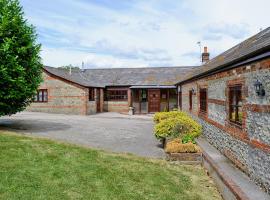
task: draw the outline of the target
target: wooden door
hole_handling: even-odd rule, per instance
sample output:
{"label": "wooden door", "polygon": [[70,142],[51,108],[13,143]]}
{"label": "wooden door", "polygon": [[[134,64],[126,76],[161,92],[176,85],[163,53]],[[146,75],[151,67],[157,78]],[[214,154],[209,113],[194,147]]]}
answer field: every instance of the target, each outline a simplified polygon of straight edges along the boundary
{"label": "wooden door", "polygon": [[148,90],[148,96],[149,100],[148,107],[148,112],[152,113],[153,112],[159,112],[160,110],[160,90],[158,89],[152,89]]}
{"label": "wooden door", "polygon": [[99,112],[101,112],[100,109],[100,89],[97,88],[96,91],[96,110],[97,114]]}
{"label": "wooden door", "polygon": [[189,91],[189,110],[192,110],[192,103],[193,105],[192,98],[192,91]]}

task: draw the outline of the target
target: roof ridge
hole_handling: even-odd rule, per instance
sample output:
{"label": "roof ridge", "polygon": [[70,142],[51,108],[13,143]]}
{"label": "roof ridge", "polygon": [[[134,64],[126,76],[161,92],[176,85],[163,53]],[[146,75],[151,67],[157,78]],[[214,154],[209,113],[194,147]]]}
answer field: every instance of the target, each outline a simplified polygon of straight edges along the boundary
{"label": "roof ridge", "polygon": [[[84,70],[110,70],[121,69],[119,70],[126,69],[130,69],[128,70],[137,69],[161,69],[178,68],[184,68],[182,69],[189,68],[187,69],[194,68],[198,67],[200,66],[196,66],[192,65],[194,66],[190,65],[192,66],[170,66],[164,67],[166,66],[158,67],[128,67],[120,68],[122,67],[110,68],[87,68],[83,69]],[[68,70],[68,69],[57,67],[55,67],[44,65],[45,68],[49,68],[61,70]],[[82,69],[72,69],[75,71],[79,71],[77,72],[81,71]]]}
{"label": "roof ridge", "polygon": [[206,63],[200,66],[205,66],[210,63],[214,60],[217,59],[224,54],[231,51],[232,50],[237,47],[240,47],[248,41],[253,38],[255,38],[259,35],[264,33],[270,30],[270,26],[268,27],[263,30],[259,32],[254,35],[250,36],[246,39],[243,41],[239,43],[238,43],[232,47],[224,51],[211,59]]}

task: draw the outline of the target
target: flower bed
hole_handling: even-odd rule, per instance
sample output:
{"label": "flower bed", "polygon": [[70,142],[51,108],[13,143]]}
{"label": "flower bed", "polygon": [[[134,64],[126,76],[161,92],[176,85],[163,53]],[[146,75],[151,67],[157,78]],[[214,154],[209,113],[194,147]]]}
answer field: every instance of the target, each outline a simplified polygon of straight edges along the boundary
{"label": "flower bed", "polygon": [[165,151],[167,155],[167,159],[171,161],[180,161],[201,163],[202,159],[202,155],[201,150],[198,145],[195,144],[191,142],[186,143],[182,143],[181,139],[177,138],[178,139],[174,139],[168,142],[167,143],[165,147]]}

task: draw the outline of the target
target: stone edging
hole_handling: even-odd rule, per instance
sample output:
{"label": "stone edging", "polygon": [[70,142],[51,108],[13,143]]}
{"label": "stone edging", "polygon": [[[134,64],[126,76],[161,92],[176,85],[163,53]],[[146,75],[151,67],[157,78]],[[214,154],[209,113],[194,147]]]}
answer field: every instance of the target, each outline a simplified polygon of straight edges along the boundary
{"label": "stone edging", "polygon": [[242,200],[250,200],[237,184],[221,170],[218,166],[212,159],[204,150],[202,154],[203,159],[204,159],[211,165],[218,175],[222,181],[230,190],[235,196],[237,199]]}
{"label": "stone edging", "polygon": [[198,162],[200,165],[202,162],[202,153],[166,153],[167,157],[168,160],[172,161],[176,161],[191,162]]}

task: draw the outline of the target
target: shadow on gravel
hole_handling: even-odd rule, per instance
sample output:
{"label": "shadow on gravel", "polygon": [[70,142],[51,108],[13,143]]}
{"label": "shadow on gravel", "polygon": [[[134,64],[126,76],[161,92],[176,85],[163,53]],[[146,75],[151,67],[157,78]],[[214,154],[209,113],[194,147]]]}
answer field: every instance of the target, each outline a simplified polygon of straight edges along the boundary
{"label": "shadow on gravel", "polygon": [[33,132],[31,133],[39,132],[56,131],[61,130],[65,130],[70,128],[72,126],[66,125],[68,124],[60,123],[50,122],[39,120],[14,120],[16,119],[8,120],[1,120],[0,118],[0,129],[5,130],[15,131],[20,132]]}

